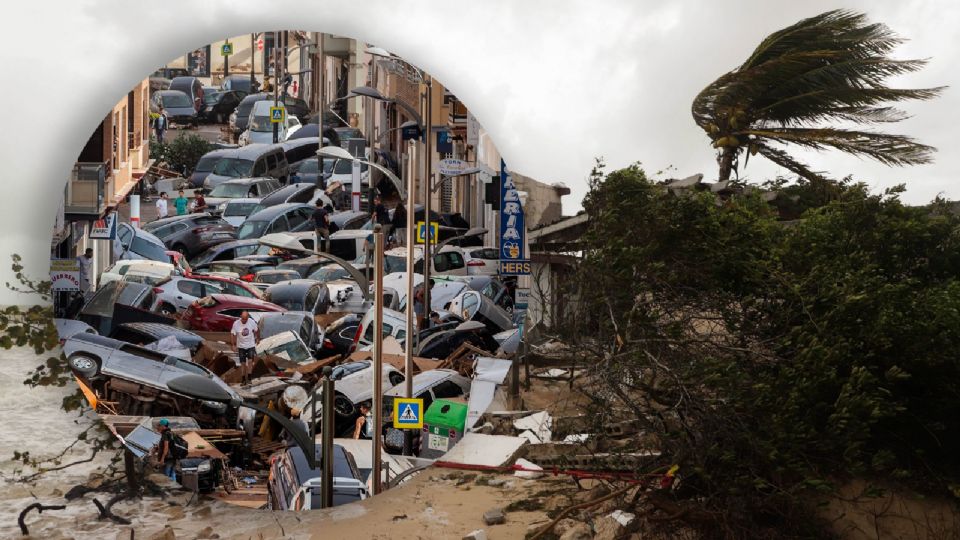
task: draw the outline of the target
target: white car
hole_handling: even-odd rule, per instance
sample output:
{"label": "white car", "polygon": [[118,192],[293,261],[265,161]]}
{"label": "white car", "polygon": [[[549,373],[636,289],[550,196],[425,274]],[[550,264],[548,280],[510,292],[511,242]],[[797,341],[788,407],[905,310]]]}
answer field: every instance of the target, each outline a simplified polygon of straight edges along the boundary
{"label": "white car", "polygon": [[239,228],[248,216],[260,209],[260,199],[256,198],[238,198],[236,199],[231,199],[225,202],[222,208],[222,218],[233,226]]}
{"label": "white car", "polygon": [[149,260],[165,262],[170,261],[165,244],[156,236],[142,229],[134,227],[128,223],[118,223],[117,228],[117,234],[113,242],[113,248],[115,259],[134,260]]}
{"label": "white car", "polygon": [[[338,159],[334,165],[332,174],[326,181],[326,185],[331,186],[334,182],[338,182],[345,186],[352,186],[352,161],[348,160]],[[361,172],[360,177],[362,185],[365,186],[368,184],[369,170],[367,163],[361,164]]]}
{"label": "white car", "polygon": [[[349,362],[334,367],[331,376],[335,381],[334,409],[338,417],[349,418],[358,412],[357,406],[362,402],[371,400],[373,396],[373,375],[372,362],[368,360]],[[382,388],[385,393],[389,390],[403,383],[405,379],[402,372],[386,363],[382,366],[381,377]],[[312,405],[309,400],[301,413],[301,419],[309,425],[312,418]],[[318,406],[322,395],[320,383],[315,390],[318,401]]]}
{"label": "white car", "polygon": [[494,276],[498,274],[499,264],[499,252],[497,248],[488,248],[474,247],[472,248],[464,248],[463,253],[469,275],[487,275]]}
{"label": "white car", "polygon": [[101,274],[99,286],[101,288],[106,284],[112,281],[118,281],[123,279],[124,275],[131,271],[135,273],[148,274],[152,276],[164,276],[169,277],[176,274],[176,269],[173,264],[151,260],[131,259],[121,259]]}
{"label": "white car", "polygon": [[289,115],[287,118],[287,129],[286,136],[283,140],[285,141],[291,137],[295,132],[299,130],[302,126],[299,119],[294,115]]}
{"label": "white car", "polygon": [[[270,109],[275,105],[272,100],[257,101],[251,110],[248,123],[248,128],[239,137],[238,144],[241,146],[260,143],[267,144],[273,144],[273,138],[274,124],[271,120],[270,113]],[[277,124],[278,128],[278,141],[281,142],[285,141],[289,135],[288,123],[282,122]],[[282,103],[277,104],[281,109],[285,109]],[[290,116],[285,113],[285,116]]]}
{"label": "white car", "polygon": [[156,284],[154,289],[157,299],[154,305],[154,309],[163,314],[173,315],[182,311],[188,307],[195,301],[206,296],[224,293],[223,288],[211,281],[203,281],[186,277],[174,276],[163,282]]}
{"label": "white car", "polygon": [[[462,248],[455,246],[448,245],[442,247],[439,252],[433,251],[431,255],[432,260],[431,275],[459,275],[464,276],[468,274],[464,253]],[[385,263],[389,272],[395,272],[406,268],[407,247],[400,247],[385,251]],[[414,249],[415,263],[414,272],[423,273],[423,248],[417,245]]]}

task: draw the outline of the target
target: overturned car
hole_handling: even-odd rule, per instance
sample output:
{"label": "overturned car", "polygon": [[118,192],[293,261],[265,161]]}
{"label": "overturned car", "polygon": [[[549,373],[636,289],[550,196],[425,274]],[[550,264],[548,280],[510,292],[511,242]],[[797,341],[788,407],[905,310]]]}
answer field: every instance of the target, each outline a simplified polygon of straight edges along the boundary
{"label": "overturned car", "polygon": [[154,416],[165,414],[194,417],[201,425],[211,427],[224,427],[233,423],[237,412],[223,403],[196,400],[172,391],[167,385],[169,381],[188,374],[208,377],[238,401],[243,401],[235,390],[207,369],[193,362],[103,336],[81,333],[65,341],[63,348],[69,366],[82,384],[88,399],[95,408],[98,402],[113,408],[115,414]]}

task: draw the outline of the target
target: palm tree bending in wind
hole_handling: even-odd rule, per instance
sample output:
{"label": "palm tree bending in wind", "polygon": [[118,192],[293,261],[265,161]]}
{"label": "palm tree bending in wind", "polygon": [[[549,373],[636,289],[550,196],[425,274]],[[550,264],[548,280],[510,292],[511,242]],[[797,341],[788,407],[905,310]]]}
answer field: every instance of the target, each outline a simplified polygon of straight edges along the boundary
{"label": "palm tree bending in wind", "polygon": [[742,65],[720,77],[697,95],[692,106],[693,119],[707,133],[718,152],[719,180],[727,180],[738,167],[740,154],[745,154],[744,166],[751,155],[758,154],[811,181],[822,180],[822,176],[788,154],[782,147],[790,145],[819,150],[831,148],[898,166],[929,163],[935,149],[906,136],[854,129],[862,125],[897,122],[907,117],[903,112],[886,104],[914,99],[926,100],[937,96],[943,88],[915,89],[893,89],[884,84],[889,77],[917,71],[926,64],[926,60],[895,60],[886,55],[903,40],[882,24],[867,24],[865,15],[844,10],[834,10],[806,19],[768,36]]}

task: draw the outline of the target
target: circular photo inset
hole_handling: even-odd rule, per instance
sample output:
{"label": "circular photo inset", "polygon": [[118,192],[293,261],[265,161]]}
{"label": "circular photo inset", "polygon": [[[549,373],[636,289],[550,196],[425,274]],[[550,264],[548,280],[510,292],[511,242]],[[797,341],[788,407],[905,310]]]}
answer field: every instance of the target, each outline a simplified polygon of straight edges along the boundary
{"label": "circular photo inset", "polygon": [[[510,466],[520,439],[496,449],[469,439],[487,409],[505,410],[503,386],[515,355],[527,299],[517,288],[530,272],[526,228],[558,219],[563,191],[508,171],[491,139],[463,102],[429,74],[383,49],[346,37],[292,30],[236,36],[189,51],[139,81],[96,126],[72,170],[54,241],[54,311],[66,362],[87,407],[94,410],[128,460],[128,473],[246,509],[307,511],[359,502],[413,480],[436,460],[452,459],[465,465]],[[523,203],[532,191],[543,190],[543,206],[525,216]]]}

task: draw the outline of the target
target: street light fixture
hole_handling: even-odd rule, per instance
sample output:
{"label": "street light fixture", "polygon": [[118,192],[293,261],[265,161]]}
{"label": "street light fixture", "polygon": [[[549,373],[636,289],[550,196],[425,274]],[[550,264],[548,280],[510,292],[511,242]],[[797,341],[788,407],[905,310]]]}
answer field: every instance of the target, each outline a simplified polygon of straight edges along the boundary
{"label": "street light fixture", "polygon": [[350,90],[348,97],[365,97],[398,105],[414,118],[419,126],[423,129],[423,121],[421,115],[412,107],[403,101],[385,97],[377,89],[366,86],[360,86]]}
{"label": "street light fixture", "polygon": [[472,175],[483,171],[483,169],[479,167],[472,167],[455,174],[446,174],[441,172],[441,180],[431,187],[431,192],[437,192],[445,182],[454,178]]}

